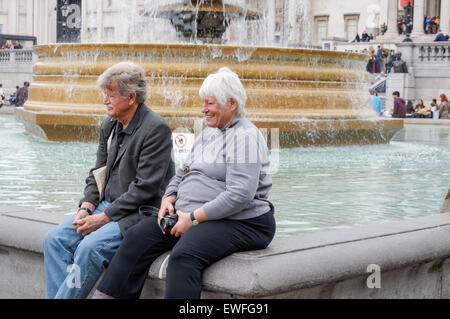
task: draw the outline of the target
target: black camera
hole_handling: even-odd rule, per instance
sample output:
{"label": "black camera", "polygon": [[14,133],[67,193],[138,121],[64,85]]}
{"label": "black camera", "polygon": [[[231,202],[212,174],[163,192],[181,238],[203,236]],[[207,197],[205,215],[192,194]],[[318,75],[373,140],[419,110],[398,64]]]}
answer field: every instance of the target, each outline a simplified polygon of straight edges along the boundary
{"label": "black camera", "polygon": [[170,234],[170,232],[174,225],[177,223],[178,219],[178,215],[176,214],[168,214],[170,215],[166,215],[160,222],[160,227],[166,234]]}

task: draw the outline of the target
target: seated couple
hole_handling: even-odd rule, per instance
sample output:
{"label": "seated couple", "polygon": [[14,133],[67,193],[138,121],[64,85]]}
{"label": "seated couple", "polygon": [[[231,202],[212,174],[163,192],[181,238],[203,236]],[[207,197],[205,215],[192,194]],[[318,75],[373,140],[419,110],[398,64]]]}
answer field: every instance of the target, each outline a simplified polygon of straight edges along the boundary
{"label": "seated couple", "polygon": [[[78,213],[50,231],[44,238],[44,256],[47,298],[86,298],[104,271],[103,276],[94,294],[93,298],[139,298],[150,266],[157,257],[170,250],[164,298],[201,298],[203,270],[213,263],[235,252],[266,248],[274,237],[275,229],[274,209],[267,197],[273,183],[269,171],[268,149],[262,134],[245,116],[246,93],[238,76],[228,68],[222,68],[205,79],[199,91],[203,104],[201,109],[207,126],[197,138],[188,157],[176,174],[171,156],[172,148],[171,130],[165,120],[144,104],[148,94],[144,69],[130,62],[121,62],[106,70],[96,82],[105,95],[103,100],[108,116],[101,125],[96,163],[86,180],[84,198],[80,201]],[[178,220],[169,233],[164,233],[160,227],[161,220],[169,214],[177,214]],[[99,168],[105,172],[105,188],[97,186],[96,178]],[[243,154],[241,158],[234,158],[235,154]]]}

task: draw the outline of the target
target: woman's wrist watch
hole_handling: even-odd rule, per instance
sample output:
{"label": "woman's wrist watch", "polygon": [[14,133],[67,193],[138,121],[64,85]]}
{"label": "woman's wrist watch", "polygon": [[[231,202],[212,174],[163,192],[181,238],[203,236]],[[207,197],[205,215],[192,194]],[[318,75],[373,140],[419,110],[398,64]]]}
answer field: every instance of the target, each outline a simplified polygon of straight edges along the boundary
{"label": "woman's wrist watch", "polygon": [[199,223],[195,218],[194,212],[191,212],[190,214],[190,218],[192,222],[192,225],[195,226],[199,224]]}

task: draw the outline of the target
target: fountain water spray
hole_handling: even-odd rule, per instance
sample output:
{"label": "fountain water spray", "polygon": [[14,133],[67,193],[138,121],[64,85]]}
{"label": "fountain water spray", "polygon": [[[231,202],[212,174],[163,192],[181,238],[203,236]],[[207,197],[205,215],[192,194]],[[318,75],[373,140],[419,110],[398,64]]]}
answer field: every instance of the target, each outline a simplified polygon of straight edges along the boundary
{"label": "fountain water spray", "polygon": [[[271,130],[279,131],[279,146],[285,147],[379,143],[388,143],[396,131],[403,127],[403,120],[377,119],[370,105],[370,96],[367,90],[366,56],[354,53],[280,47],[244,45],[231,45],[232,41],[240,43],[244,40],[233,32],[233,26],[246,25],[241,34],[260,34],[267,29],[262,21],[268,22],[264,8],[238,7],[235,1],[167,1],[143,1],[143,7],[134,2],[120,9],[125,19],[130,21],[126,31],[129,36],[127,43],[85,43],[46,45],[36,46],[34,50],[39,59],[34,68],[34,81],[30,88],[29,99],[22,110],[17,110],[17,114],[24,122],[28,131],[47,139],[58,141],[95,141],[98,137],[99,124],[105,116],[101,95],[95,85],[95,79],[106,69],[119,61],[129,60],[141,65],[146,71],[151,95],[145,103],[166,119],[172,128],[184,127],[192,132],[196,122],[203,117],[200,111],[199,87],[206,76],[224,66],[228,66],[239,75],[246,89],[248,97],[245,114],[261,129],[267,129],[269,141]],[[295,17],[306,17],[308,10],[307,2],[288,1]],[[292,46],[300,31],[296,19],[289,17],[292,26],[287,45]],[[146,23],[152,26],[156,23],[166,26],[168,31],[145,32]],[[160,35],[169,42],[162,45]],[[153,43],[132,43],[136,41],[147,41]],[[267,39],[261,35],[257,39]]]}

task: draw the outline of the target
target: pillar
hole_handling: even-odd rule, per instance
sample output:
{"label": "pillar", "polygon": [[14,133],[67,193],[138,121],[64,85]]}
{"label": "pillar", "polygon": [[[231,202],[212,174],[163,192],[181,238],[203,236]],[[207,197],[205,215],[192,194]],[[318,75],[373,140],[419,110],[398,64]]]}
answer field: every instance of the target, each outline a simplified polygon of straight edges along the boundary
{"label": "pillar", "polygon": [[429,16],[433,16],[437,15],[436,12],[436,0],[428,0],[427,3],[427,15]]}
{"label": "pillar", "polygon": [[34,35],[34,9],[33,0],[27,0],[26,3],[26,34],[29,35]]}
{"label": "pillar", "polygon": [[387,23],[388,29],[383,38],[383,40],[399,41],[400,39],[397,28],[398,5],[398,0],[388,0],[388,7],[387,18],[388,16]]}
{"label": "pillar", "polygon": [[18,7],[18,2],[14,0],[10,0],[8,4],[8,21],[6,30],[2,31],[5,33],[14,34],[18,34],[18,30],[17,26],[18,22],[18,10],[17,5]]}
{"label": "pillar", "polygon": [[[50,32],[49,27],[50,21],[49,0],[45,0],[40,3],[39,2],[39,7],[41,18],[42,16],[45,22],[46,20],[46,23],[41,23],[43,22],[37,21],[40,26],[40,35],[38,35],[38,43],[41,44],[45,44],[50,43]],[[56,22],[53,26],[54,27],[56,33]]]}
{"label": "pillar", "polygon": [[103,0],[97,0],[96,4],[97,6],[97,40],[98,42],[102,42],[103,38]]}
{"label": "pillar", "polygon": [[87,10],[88,5],[87,1],[82,1],[81,6],[81,42],[87,42],[88,38],[87,27]]}
{"label": "pillar", "polygon": [[276,10],[275,1],[277,0],[267,0],[267,8],[268,12],[267,17],[268,17],[267,22],[268,23],[267,28],[268,32],[268,36],[267,40],[269,44],[273,44],[275,41],[275,34],[276,14]]}
{"label": "pillar", "polygon": [[297,32],[297,28],[298,28],[296,20],[297,18],[297,11],[298,5],[296,1],[294,0],[288,0],[288,43],[292,44],[297,42],[297,35],[296,37]]}
{"label": "pillar", "polygon": [[450,21],[449,23],[450,15],[450,1],[448,0],[441,0],[441,4],[440,23],[440,27],[442,31],[445,35],[449,35],[450,33]]}
{"label": "pillar", "polygon": [[415,0],[414,3],[413,30],[411,34],[411,38],[418,39],[422,38],[425,36],[424,27],[424,20],[425,4],[425,0]]}

